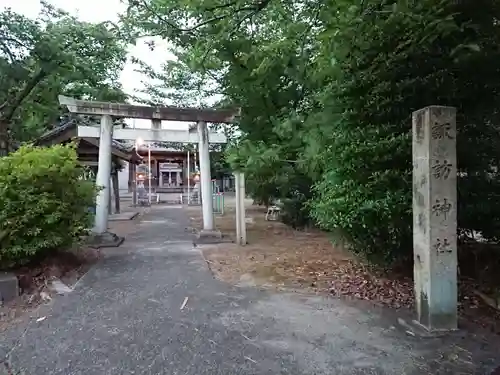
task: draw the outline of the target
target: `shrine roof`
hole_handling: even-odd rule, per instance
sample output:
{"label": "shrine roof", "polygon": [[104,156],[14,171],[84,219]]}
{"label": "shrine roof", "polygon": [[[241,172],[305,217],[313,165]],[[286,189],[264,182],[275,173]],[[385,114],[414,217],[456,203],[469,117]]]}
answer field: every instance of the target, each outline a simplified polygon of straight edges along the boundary
{"label": "shrine roof", "polygon": [[[78,125],[88,125],[85,120],[77,118],[64,119],[58,126],[47,132],[34,141],[34,144],[40,146],[47,146],[65,143],[74,140],[82,141],[93,146],[98,149],[99,147],[99,139],[83,138],[79,138],[77,135],[77,131]],[[135,151],[134,147],[131,147],[117,140],[112,140],[112,154],[120,159],[134,162],[138,162],[141,158]]]}

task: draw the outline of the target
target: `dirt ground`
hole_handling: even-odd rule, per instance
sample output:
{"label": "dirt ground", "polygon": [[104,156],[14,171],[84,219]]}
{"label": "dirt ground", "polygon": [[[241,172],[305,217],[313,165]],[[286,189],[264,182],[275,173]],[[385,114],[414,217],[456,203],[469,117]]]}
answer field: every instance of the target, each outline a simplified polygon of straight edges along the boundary
{"label": "dirt ground", "polygon": [[12,325],[26,312],[34,309],[41,304],[50,300],[53,293],[50,290],[49,285],[52,280],[58,279],[68,286],[73,286],[78,280],[99,258],[99,252],[95,249],[78,246],[74,246],[76,248],[56,251],[39,262],[27,265],[14,270],[13,271],[19,279],[20,296],[14,300],[4,304],[0,305],[0,332]]}
{"label": "dirt ground", "polygon": [[[239,246],[233,243],[225,243],[214,245],[202,245],[202,252],[215,277],[224,281],[239,285],[295,290],[306,290],[317,293],[328,293],[337,297],[369,300],[376,304],[390,307],[412,309],[414,304],[413,285],[412,277],[383,273],[366,266],[362,262],[340,246],[333,246],[329,235],[314,228],[302,231],[294,230],[278,221],[265,221],[266,208],[252,205],[251,200],[247,206],[247,246]],[[463,324],[474,323],[500,334],[500,312],[484,304],[475,294],[476,284],[461,279],[459,308]],[[235,211],[230,202],[223,216],[216,216],[216,226],[227,238],[235,239]],[[201,208],[189,206],[188,211],[194,229],[202,228]]]}
{"label": "dirt ground", "polygon": [[[365,266],[340,246],[334,247],[327,234],[316,229],[310,229],[302,231],[294,230],[278,221],[265,221],[265,207],[249,205],[246,212],[248,245],[244,247],[231,243],[203,246],[203,253],[212,270],[219,279],[232,283],[249,284],[269,287],[306,289],[319,292],[327,291],[335,295],[364,299],[398,308],[411,306],[413,300],[411,280],[400,280],[396,281],[374,276]],[[223,216],[216,216],[216,228],[232,239],[235,235],[235,210],[229,206]],[[189,207],[190,215],[193,227],[200,228],[202,223],[201,214],[199,208]]]}

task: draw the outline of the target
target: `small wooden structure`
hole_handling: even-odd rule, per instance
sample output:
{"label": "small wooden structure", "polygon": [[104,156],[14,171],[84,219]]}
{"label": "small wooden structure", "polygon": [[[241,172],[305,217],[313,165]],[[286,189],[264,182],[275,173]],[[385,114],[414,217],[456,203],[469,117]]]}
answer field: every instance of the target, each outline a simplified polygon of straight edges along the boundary
{"label": "small wooden structure", "polygon": [[[90,168],[95,176],[96,175],[98,166],[99,146],[99,140],[94,138],[84,138],[78,137],[78,126],[82,125],[78,119],[71,119],[54,129],[46,133],[37,139],[34,144],[38,146],[50,146],[58,144],[66,144],[73,141],[77,143],[77,152],[79,161]],[[111,178],[113,187],[114,203],[115,213],[120,213],[120,201],[118,181],[118,173],[123,167],[123,160],[135,166],[141,162],[142,157],[137,154],[134,148],[130,148],[118,141],[113,140],[112,147],[112,161]],[[111,203],[109,206],[111,211]]]}

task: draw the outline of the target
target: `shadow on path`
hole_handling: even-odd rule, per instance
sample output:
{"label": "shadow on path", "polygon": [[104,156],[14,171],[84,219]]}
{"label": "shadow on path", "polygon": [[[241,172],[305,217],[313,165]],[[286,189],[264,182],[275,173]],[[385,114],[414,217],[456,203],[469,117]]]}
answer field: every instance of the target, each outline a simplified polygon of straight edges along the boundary
{"label": "shadow on path", "polygon": [[[500,355],[495,359],[493,354],[499,341],[487,343],[485,337],[460,332],[446,338],[423,339],[409,336],[397,326],[397,317],[390,311],[374,308],[369,304],[347,302],[327,297],[297,294],[276,294],[257,289],[232,287],[213,278],[198,250],[193,247],[187,216],[181,207],[155,205],[120,248],[109,250],[103,260],[80,281],[76,290],[65,296],[55,298],[51,304],[42,306],[25,319],[24,323],[4,333],[0,348],[5,353],[12,350],[12,366],[28,375],[84,374],[88,375],[135,374],[201,375],[206,374],[294,374],[298,375],[353,374],[486,374],[500,363]],[[45,320],[37,322],[36,317],[47,316]]]}

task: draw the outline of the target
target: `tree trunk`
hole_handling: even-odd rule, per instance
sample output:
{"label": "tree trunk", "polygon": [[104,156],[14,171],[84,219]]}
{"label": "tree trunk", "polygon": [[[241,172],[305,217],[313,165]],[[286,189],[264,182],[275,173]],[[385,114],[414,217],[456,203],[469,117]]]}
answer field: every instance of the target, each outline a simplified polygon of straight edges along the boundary
{"label": "tree trunk", "polygon": [[119,214],[120,212],[120,204],[119,185],[118,174],[116,171],[112,176],[112,185],[115,203],[115,214]]}
{"label": "tree trunk", "polygon": [[9,145],[10,141],[9,136],[9,128],[8,123],[1,120],[0,121],[0,157],[7,156],[9,152]]}

